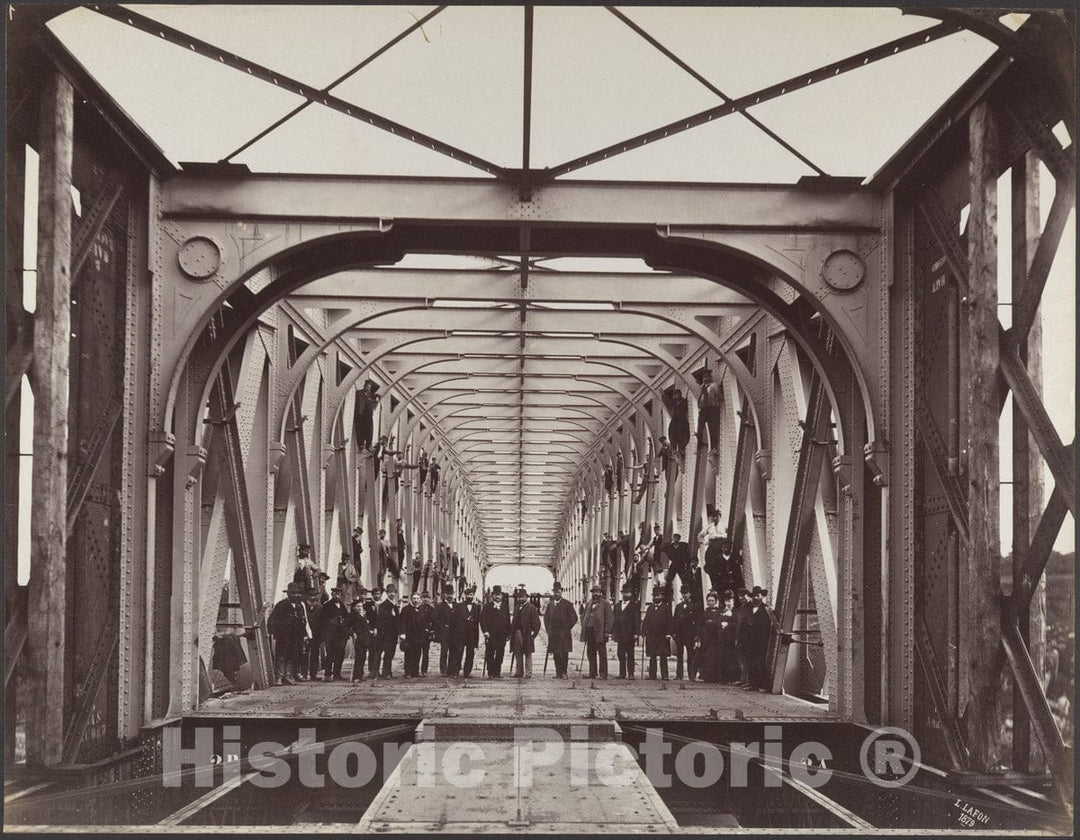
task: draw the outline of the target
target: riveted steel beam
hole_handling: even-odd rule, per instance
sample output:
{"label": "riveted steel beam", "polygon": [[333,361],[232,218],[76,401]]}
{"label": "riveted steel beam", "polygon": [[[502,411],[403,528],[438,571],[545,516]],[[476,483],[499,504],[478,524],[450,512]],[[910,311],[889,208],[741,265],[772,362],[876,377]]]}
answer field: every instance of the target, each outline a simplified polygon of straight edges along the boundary
{"label": "riveted steel beam", "polygon": [[296,222],[355,220],[358,194],[362,194],[365,219],[430,219],[445,222],[564,222],[611,225],[640,225],[652,231],[658,221],[672,225],[705,225],[715,228],[785,231],[876,231],[880,225],[880,197],[873,191],[859,187],[825,189],[813,186],[666,183],[654,182],[557,181],[536,188],[531,201],[523,208],[516,186],[490,179],[248,174],[239,179],[234,176],[180,172],[162,185],[162,213],[165,219],[290,219]]}

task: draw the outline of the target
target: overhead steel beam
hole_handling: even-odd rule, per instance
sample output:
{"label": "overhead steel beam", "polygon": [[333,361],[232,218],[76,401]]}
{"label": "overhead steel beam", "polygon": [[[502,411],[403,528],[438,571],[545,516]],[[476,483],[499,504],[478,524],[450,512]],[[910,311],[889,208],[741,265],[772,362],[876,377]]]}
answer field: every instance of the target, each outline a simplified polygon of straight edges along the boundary
{"label": "overhead steel beam", "polygon": [[[430,220],[445,223],[526,222],[515,186],[488,179],[249,174],[243,177],[181,172],[162,183],[161,212],[164,219],[177,218],[231,220],[287,219],[297,221],[356,222],[359,207],[365,220]],[[566,222],[640,226],[655,231],[657,224],[782,231],[878,232],[881,222],[881,198],[875,191],[859,187],[715,184],[561,181],[536,188],[528,209],[527,222]]]}

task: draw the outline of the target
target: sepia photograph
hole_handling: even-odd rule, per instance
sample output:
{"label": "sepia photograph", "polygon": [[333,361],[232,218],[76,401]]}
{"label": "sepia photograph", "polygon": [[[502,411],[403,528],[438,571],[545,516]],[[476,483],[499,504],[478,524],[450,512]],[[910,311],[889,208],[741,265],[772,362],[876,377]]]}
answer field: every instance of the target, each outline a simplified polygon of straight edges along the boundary
{"label": "sepia photograph", "polygon": [[11,2],[3,15],[5,63],[4,831],[13,833],[532,834],[1074,836],[1077,12],[1071,6],[485,5]]}

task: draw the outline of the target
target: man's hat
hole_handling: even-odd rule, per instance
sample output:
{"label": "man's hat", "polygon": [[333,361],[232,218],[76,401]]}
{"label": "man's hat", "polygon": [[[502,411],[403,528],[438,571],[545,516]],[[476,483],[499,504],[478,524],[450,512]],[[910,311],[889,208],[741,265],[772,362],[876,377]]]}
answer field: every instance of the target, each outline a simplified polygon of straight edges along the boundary
{"label": "man's hat", "polygon": [[599,584],[595,584],[591,587],[590,591],[595,593],[598,592],[602,593],[602,588]]}
{"label": "man's hat", "polygon": [[767,590],[766,590],[759,586],[754,586],[750,593],[753,596],[761,595],[763,596],[767,594]]}
{"label": "man's hat", "polygon": [[304,587],[302,584],[293,582],[288,584],[287,589],[283,591],[288,595],[297,594],[304,594]]}
{"label": "man's hat", "polygon": [[561,592],[563,587],[560,582],[556,581],[552,583],[552,591],[554,592],[556,591]]}
{"label": "man's hat", "polygon": [[332,587],[331,590],[331,594],[341,594],[343,593],[343,589],[339,587]]}
{"label": "man's hat", "polygon": [[494,595],[498,594],[501,595],[502,591],[501,586],[496,585],[491,588],[491,594]]}
{"label": "man's hat", "polygon": [[671,537],[675,540],[680,540],[681,538],[681,534],[676,532],[677,533],[673,533],[673,537]]}
{"label": "man's hat", "polygon": [[622,593],[632,593],[633,588],[630,584],[624,584],[621,588]]}
{"label": "man's hat", "polygon": [[515,599],[527,599],[528,595],[527,591],[523,589],[519,589],[514,592]]}
{"label": "man's hat", "polygon": [[465,590],[465,594],[470,595],[475,595],[477,588],[475,584],[468,586]]}
{"label": "man's hat", "polygon": [[447,585],[443,587],[443,596],[454,596],[454,587],[451,585]]}
{"label": "man's hat", "polygon": [[422,598],[429,598],[431,597],[431,593],[429,591],[425,590],[420,593]]}
{"label": "man's hat", "polygon": [[724,537],[720,539],[720,547],[721,551],[733,552],[734,548],[734,544],[732,540],[728,537]]}
{"label": "man's hat", "polygon": [[707,378],[712,378],[712,370],[707,366],[703,366],[692,373],[695,380],[700,384]]}
{"label": "man's hat", "polygon": [[666,595],[664,586],[655,586],[652,591],[652,597],[655,598],[658,596],[663,597]]}
{"label": "man's hat", "polygon": [[324,571],[320,570],[317,574],[320,579],[325,581],[329,579],[330,575]]}
{"label": "man's hat", "polygon": [[706,503],[706,513],[708,518],[718,517],[719,513],[715,505]]}
{"label": "man's hat", "polygon": [[680,589],[681,594],[690,594],[692,591],[691,587],[687,585],[682,585]]}
{"label": "man's hat", "polygon": [[367,378],[364,383],[364,387],[371,387],[371,390],[378,391],[379,387],[378,383],[371,379]]}
{"label": "man's hat", "polygon": [[749,594],[751,593],[746,587],[740,587],[735,590],[736,595]]}

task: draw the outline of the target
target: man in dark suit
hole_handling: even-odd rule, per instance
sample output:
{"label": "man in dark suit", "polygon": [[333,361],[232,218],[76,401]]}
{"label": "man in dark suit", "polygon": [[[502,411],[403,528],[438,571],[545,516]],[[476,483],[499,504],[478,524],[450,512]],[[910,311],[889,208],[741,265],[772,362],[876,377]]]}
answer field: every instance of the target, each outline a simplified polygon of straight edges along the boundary
{"label": "man in dark suit", "polygon": [[750,593],[744,586],[736,591],[736,600],[733,615],[735,651],[740,673],[739,679],[735,684],[741,686],[750,686],[750,670],[748,654],[750,641],[748,633],[750,607]]}
{"label": "man in dark suit", "polygon": [[544,617],[546,630],[548,637],[548,651],[554,660],[556,678],[565,679],[567,675],[569,654],[572,650],[572,628],[577,623],[578,617],[572,605],[562,598],[562,587],[560,581],[552,584],[552,596]]}
{"label": "man in dark suit", "polygon": [[672,617],[670,607],[665,600],[665,590],[657,585],[652,592],[653,602],[648,605],[640,628],[645,640],[645,653],[649,658],[649,671],[647,679],[656,679],[657,662],[659,659],[661,680],[668,681],[668,666],[667,659],[670,653],[671,625]]}
{"label": "man in dark suit", "polygon": [[753,688],[766,693],[771,687],[767,664],[770,634],[776,622],[771,609],[765,602],[768,591],[756,585],[751,592],[751,599],[747,614],[746,639],[746,654],[750,678],[748,688]]}
{"label": "man in dark suit", "polygon": [[[516,603],[511,628],[512,650],[512,677],[532,678],[532,657],[535,647],[535,638],[541,628],[538,609],[528,598],[527,592],[520,588],[515,593]],[[513,669],[516,659],[516,670]]]}
{"label": "man in dark suit", "polygon": [[695,649],[699,631],[699,612],[692,600],[692,589],[684,585],[681,589],[681,601],[675,606],[672,618],[672,636],[676,643],[676,680],[684,680],[684,654],[686,662],[686,677],[693,681],[696,675]]}
{"label": "man in dark suit", "polygon": [[420,674],[420,658],[423,644],[427,641],[427,636],[429,628],[428,620],[430,611],[422,612],[421,596],[414,592],[410,597],[410,602],[401,608],[399,616],[399,635],[404,655],[404,678],[418,678]]}
{"label": "man in dark suit", "polygon": [[501,678],[501,670],[506,644],[510,635],[510,615],[503,602],[501,586],[493,586],[491,596],[491,600],[482,607],[480,625],[485,639],[485,654],[488,676],[492,678]]}
{"label": "man in dark suit", "polygon": [[661,550],[667,556],[669,563],[664,582],[668,592],[672,592],[673,579],[677,575],[680,579],[680,586],[693,586],[694,581],[693,568],[693,562],[688,544],[681,541],[681,534],[674,533],[670,542],[664,544]]}
{"label": "man in dark suit", "polygon": [[354,660],[352,678],[352,682],[359,682],[363,678],[372,639],[372,625],[365,607],[365,600],[368,596],[368,590],[361,587],[359,591],[357,600],[352,604],[349,620],[349,629],[353,637],[354,645]]}
{"label": "man in dark suit", "polygon": [[374,432],[373,415],[374,409],[378,399],[377,393],[379,385],[369,378],[364,381],[362,389],[356,393],[354,416],[354,438],[360,450],[366,450],[370,448]]}
{"label": "man in dark suit", "polygon": [[606,644],[610,637],[613,622],[612,605],[603,595],[602,587],[597,584],[591,587],[591,599],[584,605],[581,626],[581,641],[585,643],[589,662],[589,678],[608,679]]}
{"label": "man in dark suit", "polygon": [[474,601],[475,587],[470,587],[465,590],[464,601],[455,605],[450,635],[451,650],[448,665],[448,676],[455,677],[460,675],[466,678],[470,677],[473,667],[475,650],[479,643],[480,621],[480,606]]}
{"label": "man in dark suit", "polygon": [[342,679],[341,671],[345,653],[346,643],[351,633],[349,610],[343,599],[343,589],[335,586],[331,591],[331,598],[326,604],[322,605],[318,613],[319,633],[326,647],[324,671],[326,681]]}
{"label": "man in dark suit", "polygon": [[419,609],[427,630],[420,646],[420,675],[426,678],[428,670],[430,647],[434,634],[433,620],[434,610],[430,593],[425,590],[420,593],[421,601]]}
{"label": "man in dark suit", "polygon": [[435,605],[432,614],[432,623],[434,640],[440,645],[439,672],[441,676],[449,675],[448,666],[452,647],[451,638],[451,630],[455,608],[454,601],[454,586],[444,586],[442,600]]}
{"label": "man in dark suit", "polygon": [[377,605],[376,621],[378,648],[381,652],[382,659],[379,674],[385,678],[391,678],[393,658],[397,648],[399,631],[399,608],[396,601],[396,589],[393,584],[388,584],[385,591],[385,598]]}
{"label": "man in dark suit", "polygon": [[383,590],[381,586],[376,586],[363,594],[363,608],[370,632],[368,654],[369,652],[368,673],[373,677],[377,677],[379,673],[382,655],[382,648],[378,633],[378,606],[383,596]]}
{"label": "man in dark suit", "polygon": [[301,657],[304,641],[310,634],[306,608],[303,599],[304,589],[302,585],[294,582],[289,584],[286,591],[287,597],[275,604],[267,622],[267,630],[274,643],[274,662],[278,685],[293,685]]}
{"label": "man in dark suit", "polygon": [[617,653],[619,664],[619,679],[634,679],[635,665],[635,645],[640,632],[640,608],[638,602],[632,598],[633,588],[628,584],[621,587],[622,600],[613,607],[612,635],[617,645]]}

